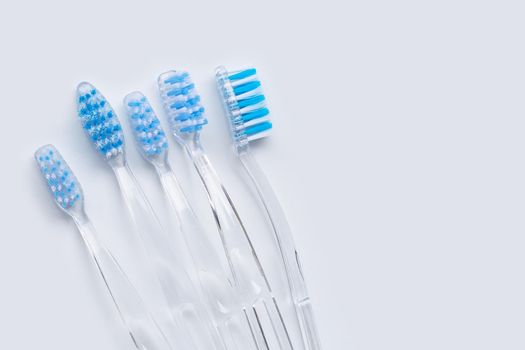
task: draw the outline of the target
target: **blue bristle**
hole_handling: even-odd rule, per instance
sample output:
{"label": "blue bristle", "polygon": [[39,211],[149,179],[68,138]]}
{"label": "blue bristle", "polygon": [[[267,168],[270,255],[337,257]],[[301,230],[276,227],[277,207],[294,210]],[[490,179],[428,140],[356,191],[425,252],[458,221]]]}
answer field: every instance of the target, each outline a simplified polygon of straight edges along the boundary
{"label": "blue bristle", "polygon": [[125,97],[124,102],[135,137],[142,151],[146,158],[162,154],[167,151],[168,145],[166,135],[157,117],[147,99],[141,92],[134,92],[129,94]]}
{"label": "blue bristle", "polygon": [[98,151],[104,155],[108,160],[123,154],[123,135],[121,126],[111,106],[100,92],[89,83],[83,82],[77,87],[78,101],[77,105],[79,118],[85,131],[92,141]]}
{"label": "blue bristle", "polygon": [[164,83],[167,84],[174,84],[184,82],[184,80],[188,77],[188,73],[184,72],[179,73],[181,74],[176,74],[169,77],[164,80]]}
{"label": "blue bristle", "polygon": [[238,107],[241,108],[242,108],[255,105],[264,101],[265,100],[265,96],[263,95],[256,95],[256,96],[242,100],[238,101]]}
{"label": "blue bristle", "polygon": [[228,76],[231,81],[243,79],[256,74],[256,69],[254,68],[250,68]]}
{"label": "blue bristle", "polygon": [[185,72],[173,71],[169,71],[160,76],[158,82],[161,95],[171,129],[178,135],[182,135],[199,132],[208,121],[204,116],[204,109],[200,103],[200,97],[197,93],[194,85],[189,74]]}
{"label": "blue bristle", "polygon": [[253,81],[246,83],[233,88],[235,95],[240,95],[247,92],[254,90],[260,86],[261,85],[259,81]]}
{"label": "blue bristle", "polygon": [[261,123],[253,125],[253,126],[248,127],[243,131],[249,136],[251,136],[256,134],[261,133],[268,130],[272,128],[272,123],[268,121]]}
{"label": "blue bristle", "polygon": [[35,158],[40,168],[42,174],[46,181],[48,187],[58,205],[65,210],[73,208],[77,203],[81,202],[83,198],[81,188],[75,176],[56,148],[51,145],[47,145],[38,149],[35,153]]}
{"label": "blue bristle", "polygon": [[256,75],[256,69],[251,68],[231,73],[228,73],[224,67],[220,67],[217,72],[217,81],[224,100],[224,104],[228,112],[233,134],[234,141],[240,145],[244,145],[248,141],[265,136],[272,127],[272,123],[267,120],[270,113],[266,105],[266,100],[261,88],[261,84]]}
{"label": "blue bristle", "polygon": [[185,86],[178,88],[174,88],[168,91],[167,94],[169,96],[176,96],[186,94],[192,89],[196,86],[192,83]]}
{"label": "blue bristle", "polygon": [[249,112],[245,114],[241,114],[241,119],[245,122],[247,122],[255,119],[264,117],[268,115],[269,115],[269,110],[266,108],[261,108],[263,109],[259,109],[252,111],[254,112]]}

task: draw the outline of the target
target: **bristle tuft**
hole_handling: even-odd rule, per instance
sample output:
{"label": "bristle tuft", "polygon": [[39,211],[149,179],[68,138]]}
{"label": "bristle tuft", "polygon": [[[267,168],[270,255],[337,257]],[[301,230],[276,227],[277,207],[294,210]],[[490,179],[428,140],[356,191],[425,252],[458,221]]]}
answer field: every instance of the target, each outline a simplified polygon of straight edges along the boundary
{"label": "bristle tuft", "polygon": [[163,154],[167,151],[168,145],[166,136],[159,121],[148,100],[141,92],[134,92],[127,95],[124,100],[125,106],[134,135],[144,156],[148,159],[151,157],[157,157]]}
{"label": "bristle tuft", "polygon": [[219,67],[216,72],[216,79],[219,91],[223,100],[223,104],[228,115],[232,132],[232,136],[238,150],[245,149],[249,142],[269,135],[273,126],[269,118],[269,111],[266,105],[266,100],[261,88],[261,84],[256,75],[257,71],[253,68],[233,72],[229,72],[223,67]]}
{"label": "bristle tuft", "polygon": [[163,102],[164,108],[168,116],[168,120],[171,130],[178,136],[182,137],[194,133],[198,133],[208,122],[204,115],[204,108],[200,102],[200,97],[195,90],[195,86],[187,72],[175,71],[169,71],[160,75],[158,82],[161,98]]}
{"label": "bristle tuft", "polygon": [[83,200],[82,191],[77,179],[56,148],[51,145],[47,145],[38,149],[35,153],[35,159],[39,166],[41,173],[45,179],[48,187],[53,195],[56,202],[60,207],[66,211],[74,207]]}
{"label": "bristle tuft", "polygon": [[124,153],[124,140],[121,126],[113,109],[101,93],[92,85],[86,82],[82,82],[77,88],[78,101],[77,99],[78,114],[83,127],[98,151],[108,160],[115,158]]}

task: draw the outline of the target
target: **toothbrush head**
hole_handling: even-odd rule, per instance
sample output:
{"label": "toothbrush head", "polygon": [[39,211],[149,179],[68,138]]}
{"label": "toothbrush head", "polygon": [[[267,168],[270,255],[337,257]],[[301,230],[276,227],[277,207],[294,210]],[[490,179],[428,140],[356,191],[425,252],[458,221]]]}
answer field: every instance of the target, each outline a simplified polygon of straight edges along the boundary
{"label": "toothbrush head", "polygon": [[95,146],[98,151],[109,161],[123,156],[124,152],[124,140],[122,128],[113,109],[102,94],[92,85],[86,82],[81,82],[77,88],[77,102],[78,114],[84,130]]}
{"label": "toothbrush head", "polygon": [[161,160],[162,161],[166,159],[168,144],[166,135],[159,121],[148,100],[142,93],[137,91],[129,94],[124,98],[124,103],[135,138],[142,154],[150,162]]}
{"label": "toothbrush head", "polygon": [[203,126],[209,123],[204,116],[204,109],[200,102],[200,97],[195,90],[195,86],[187,72],[177,71],[169,71],[160,75],[158,79],[158,84],[162,101],[167,114],[170,127],[179,142],[184,143],[189,140],[197,138]]}
{"label": "toothbrush head", "polygon": [[269,111],[266,105],[265,97],[262,91],[260,82],[257,77],[256,73],[256,69],[252,68],[232,72],[228,72],[225,67],[220,66],[216,71],[216,81],[230,124],[231,134],[237,151],[241,153],[247,150],[249,142],[269,135],[273,126],[269,118]]}
{"label": "toothbrush head", "polygon": [[82,206],[83,198],[82,190],[75,176],[56,148],[52,145],[46,145],[39,148],[35,153],[35,159],[40,169],[41,173],[45,179],[48,187],[54,197],[55,201],[61,209],[69,213],[73,210]]}

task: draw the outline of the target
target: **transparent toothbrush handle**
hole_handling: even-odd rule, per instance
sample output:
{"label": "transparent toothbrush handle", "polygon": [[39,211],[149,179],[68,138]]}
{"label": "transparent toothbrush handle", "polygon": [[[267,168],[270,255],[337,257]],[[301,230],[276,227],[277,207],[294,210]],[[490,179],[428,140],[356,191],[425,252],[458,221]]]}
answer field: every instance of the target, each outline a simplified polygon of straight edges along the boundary
{"label": "transparent toothbrush handle", "polygon": [[[247,254],[251,256],[256,264],[259,276],[263,277],[265,286],[270,290],[271,289],[263,269],[257,256],[250,238],[247,234],[242,222],[238,218],[238,214],[235,209],[214,168],[206,155],[200,146],[194,146],[187,149],[192,159],[196,169],[206,189],[215,219],[219,228],[219,233],[228,261],[233,278],[238,283],[243,283],[237,275],[238,268],[231,253],[244,255]],[[259,277],[253,276],[255,282]]]}
{"label": "transparent toothbrush handle", "polygon": [[131,337],[137,349],[144,350],[170,350],[172,349],[162,332],[147,310],[144,303],[136,290],[111,253],[103,246],[97,242],[95,229],[89,220],[85,219],[81,220],[74,220],[93,258],[123,322],[128,329]]}
{"label": "transparent toothbrush handle", "polygon": [[166,194],[173,208],[176,212],[187,244],[191,252],[197,266],[199,277],[199,281],[207,298],[208,303],[213,311],[218,331],[227,350],[247,350],[256,347],[251,331],[246,322],[244,313],[239,313],[242,309],[241,302],[234,297],[234,292],[225,272],[221,267],[221,262],[204,231],[183,192],[174,174],[169,165],[157,166],[157,171]]}
{"label": "transparent toothbrush handle", "polygon": [[[170,305],[175,307],[191,298],[192,288],[191,283],[184,278],[186,274],[176,256],[163,229],[150,204],[134,176],[128,166],[113,167],[113,169],[117,177],[119,185],[132,220],[140,236],[142,242],[155,269]],[[175,285],[171,285],[174,281]]]}
{"label": "transparent toothbrush handle", "polygon": [[[279,349],[294,349],[288,330],[289,325],[284,323],[280,307],[274,297],[266,275],[255,250],[252,242],[246,231],[233,203],[215,171],[200,145],[186,145],[186,149],[191,157],[199,175],[206,188],[212,210],[215,217],[222,243],[230,268],[236,289],[243,308],[244,318],[251,332],[251,336],[259,349],[268,349],[268,337],[279,344]],[[263,313],[269,318],[270,325],[261,323],[259,317]],[[303,349],[303,339],[295,344],[295,350]],[[294,323],[293,327],[299,329],[300,325]],[[266,302],[271,305],[268,307],[264,306]],[[258,309],[257,304],[265,309]]]}
{"label": "transparent toothbrush handle", "polygon": [[221,335],[221,337],[226,345],[226,349],[231,350],[263,350],[257,345],[253,335],[250,329],[246,329],[247,325],[245,321],[241,321],[240,316],[235,316],[218,325],[218,330]]}
{"label": "transparent toothbrush handle", "polygon": [[196,265],[197,269],[211,273],[216,274],[218,278],[223,278],[225,283],[228,283],[226,274],[222,269],[220,260],[214,248],[210,243],[209,238],[198,220],[174,174],[170,166],[166,165],[156,167],[162,185],[169,202],[177,216],[186,244],[190,251]]}
{"label": "transparent toothbrush handle", "polygon": [[180,329],[172,330],[180,344],[191,343],[189,347],[201,350],[214,348],[221,349],[221,344],[215,330],[213,330],[207,315],[200,302],[198,293],[192,281],[186,272],[182,263],[177,257],[176,252],[173,248],[144,193],[127,165],[112,168],[116,175],[128,209],[147,251],[160,283],[174,321],[179,325]]}
{"label": "transparent toothbrush handle", "polygon": [[197,270],[198,282],[201,286],[204,294],[213,310],[214,313],[218,320],[226,318],[234,309],[238,303],[235,299],[232,287],[225,272],[221,266],[223,266],[215,250],[187,200],[170,166],[166,164],[162,166],[157,166],[157,171],[166,195],[171,205],[177,216],[184,238],[195,264]]}
{"label": "transparent toothbrush handle", "polygon": [[311,304],[301,267],[298,253],[297,253],[291,230],[283,210],[271,186],[263,172],[255,160],[251,155],[249,151],[240,155],[240,159],[243,165],[253,182],[271,223],[275,238],[279,248],[290,287],[291,292],[306,341],[310,350],[321,350],[320,340]]}

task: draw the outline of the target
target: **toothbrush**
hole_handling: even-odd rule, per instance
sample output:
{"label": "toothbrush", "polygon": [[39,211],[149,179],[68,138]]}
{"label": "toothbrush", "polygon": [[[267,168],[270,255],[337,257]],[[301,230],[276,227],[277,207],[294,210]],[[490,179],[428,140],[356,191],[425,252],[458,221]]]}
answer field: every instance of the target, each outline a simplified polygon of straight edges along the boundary
{"label": "toothbrush", "polygon": [[216,326],[225,344],[227,349],[241,349],[248,350],[255,346],[252,338],[241,331],[248,332],[245,326],[241,325],[242,321],[234,314],[236,308],[235,297],[227,276],[221,267],[221,262],[199,222],[184,193],[168,161],[168,144],[165,133],[155,113],[146,97],[140,92],[136,91],[129,94],[124,98],[124,104],[138,148],[142,156],[153,165],[156,170],[166,196],[177,219],[186,244],[194,261],[195,274],[199,279],[194,283],[201,286],[207,303],[217,321]]}
{"label": "toothbrush", "polygon": [[183,348],[205,350],[224,348],[216,331],[212,326],[209,316],[203,306],[195,299],[196,289],[191,280],[182,267],[172,247],[168,244],[169,240],[162,228],[151,206],[129,167],[125,158],[124,139],[121,126],[111,106],[100,92],[90,84],[82,81],[77,88],[78,102],[78,114],[82,125],[87,135],[92,141],[95,147],[114,171],[127,208],[137,231],[153,265],[168,305],[171,316],[176,325],[171,330],[179,343],[189,343],[182,346]]}
{"label": "toothbrush", "polygon": [[140,350],[172,350],[165,336],[145,307],[143,301],[109,250],[98,241],[97,234],[84,209],[84,198],[80,184],[73,173],[56,148],[52,145],[47,145],[39,148],[35,153],[35,159],[51,193],[59,207],[73,219],[86,246],[89,251],[119,314],[129,333],[136,348]]}
{"label": "toothbrush", "polygon": [[308,347],[312,350],[320,350],[321,346],[309,296],[291,231],[283,210],[267,179],[250,151],[249,143],[257,139],[268,136],[272,128],[272,124],[269,119],[269,111],[266,107],[265,97],[261,90],[259,81],[254,68],[239,71],[229,72],[223,67],[219,67],[216,71],[216,81],[230,125],[231,133],[236,152],[243,166],[253,183],[271,224],[274,236],[279,248],[291,293]]}
{"label": "toothbrush", "polygon": [[[302,349],[304,345],[301,338],[297,343],[292,342],[288,328],[284,321],[279,304],[272,294],[272,290],[245,228],[227,192],[207,156],[200,142],[200,132],[203,126],[207,124],[207,120],[204,116],[204,109],[200,103],[200,97],[195,90],[195,86],[187,72],[170,71],[160,75],[158,81],[160,93],[172,132],[178,142],[186,151],[190,157],[205,187],[216,222],[222,243],[229,265],[234,284],[242,301],[246,317],[252,329],[259,346],[264,349]],[[294,327],[299,328],[299,324]]]}

